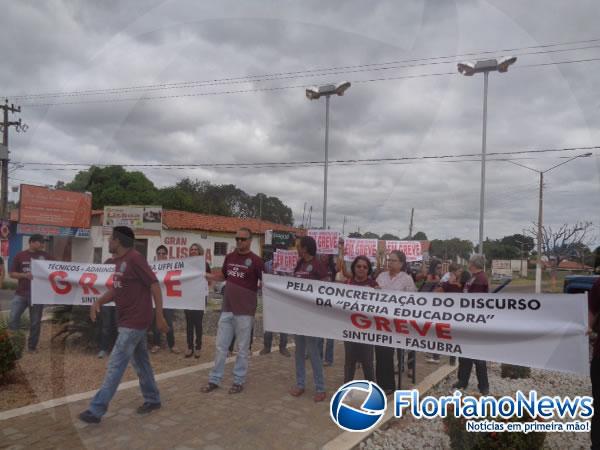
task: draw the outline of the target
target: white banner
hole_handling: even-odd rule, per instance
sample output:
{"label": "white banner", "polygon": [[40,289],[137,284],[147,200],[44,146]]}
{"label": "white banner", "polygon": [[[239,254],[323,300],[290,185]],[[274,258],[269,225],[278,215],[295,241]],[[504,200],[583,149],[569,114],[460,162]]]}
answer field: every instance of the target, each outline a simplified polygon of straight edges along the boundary
{"label": "white banner", "polygon": [[368,257],[372,262],[376,262],[377,258],[378,243],[377,239],[346,238],[344,241],[344,261],[353,261],[358,256],[362,255]]}
{"label": "white banner", "polygon": [[[32,260],[31,268],[33,276],[32,285],[32,303],[50,305],[90,305],[111,287],[115,266],[108,264],[94,264],[41,260]],[[199,310],[203,310],[205,306],[205,298],[208,293],[208,284],[205,277],[205,266],[204,257],[193,257],[191,258],[166,260],[150,263],[151,268],[158,278],[163,296],[163,304],[164,308]]]}
{"label": "white banner", "polygon": [[263,279],[264,330],[297,334],[415,350],[581,374],[589,373],[589,345],[587,335],[587,299],[585,294],[545,294],[541,295],[510,293],[460,293],[456,294],[391,292],[356,286],[264,274]]}
{"label": "white banner", "polygon": [[385,251],[388,256],[393,250],[399,250],[403,252],[406,256],[408,262],[422,261],[423,258],[422,251],[421,241],[406,241],[386,240],[385,243]]}
{"label": "white banner", "polygon": [[158,206],[105,206],[103,216],[103,230],[105,234],[110,234],[112,227],[119,226],[127,226],[133,229],[158,230],[162,230],[162,207]]}
{"label": "white banner", "polygon": [[327,254],[338,255],[338,245],[339,239],[341,235],[338,231],[314,230],[308,230],[307,235],[312,237],[315,239],[317,246],[317,254]]}
{"label": "white banner", "polygon": [[292,274],[293,273],[298,261],[298,254],[296,250],[285,250],[277,249],[273,256],[273,271],[275,272],[288,273]]}

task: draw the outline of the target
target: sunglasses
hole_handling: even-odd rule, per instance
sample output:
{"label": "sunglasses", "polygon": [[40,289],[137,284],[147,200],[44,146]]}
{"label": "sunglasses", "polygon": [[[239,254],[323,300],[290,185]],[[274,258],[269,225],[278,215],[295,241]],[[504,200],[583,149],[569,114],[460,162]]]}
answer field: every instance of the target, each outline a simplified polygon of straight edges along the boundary
{"label": "sunglasses", "polygon": [[236,242],[243,242],[248,240],[250,238],[242,237],[237,237],[235,238]]}

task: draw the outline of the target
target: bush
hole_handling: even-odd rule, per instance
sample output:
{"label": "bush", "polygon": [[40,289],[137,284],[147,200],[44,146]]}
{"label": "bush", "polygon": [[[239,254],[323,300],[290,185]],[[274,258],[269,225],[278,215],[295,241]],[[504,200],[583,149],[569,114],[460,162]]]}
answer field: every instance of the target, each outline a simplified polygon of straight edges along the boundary
{"label": "bush", "polygon": [[501,364],[501,377],[504,378],[516,379],[523,378],[531,378],[531,368],[527,367],[507,364]]}
{"label": "bush", "polygon": [[21,358],[25,341],[24,333],[19,332],[10,334],[6,328],[2,328],[0,331],[0,381],[7,376],[16,366],[16,361]]}
{"label": "bush", "polygon": [[2,282],[1,289],[8,290],[16,290],[17,286],[17,283],[14,281],[5,280]]}
{"label": "bush", "polygon": [[[545,437],[545,433],[533,432],[525,433],[513,432],[467,432],[466,427],[467,419],[454,417],[453,412],[450,407],[448,415],[444,420],[445,428],[451,443],[450,447],[454,450],[535,450],[543,448]],[[501,422],[531,422],[533,419],[525,413],[522,418],[514,417],[507,419],[489,417],[477,419],[477,421],[487,420]]]}

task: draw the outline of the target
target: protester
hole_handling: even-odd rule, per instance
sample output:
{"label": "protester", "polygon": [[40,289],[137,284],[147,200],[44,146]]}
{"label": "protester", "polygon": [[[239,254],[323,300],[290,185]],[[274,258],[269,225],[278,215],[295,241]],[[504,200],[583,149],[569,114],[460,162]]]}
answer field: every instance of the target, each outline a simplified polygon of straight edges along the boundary
{"label": "protester", "polygon": [[152,297],[154,300],[155,312],[158,329],[166,334],[168,326],[163,315],[162,293],[157,279],[144,257],[133,248],[135,240],[134,232],[128,227],[118,226],[113,228],[112,234],[109,240],[109,251],[117,254],[114,259],[115,269],[112,288],[94,302],[90,311],[90,318],[95,321],[102,305],[114,300],[117,309],[119,330],[118,337],[109,359],[108,366],[103,384],[92,400],[87,410],[79,414],[79,418],[86,423],[99,423],[117,389],[130,360],[138,375],[144,402],[137,410],[137,414],[146,414],[161,407],[160,395],[149,359],[146,334],[153,318]]}
{"label": "protester", "polygon": [[4,260],[0,255],[0,287],[2,287],[4,283],[6,274],[5,268],[5,264]]}
{"label": "protester", "polygon": [[[97,356],[100,360],[108,356],[111,347],[116,339],[118,334],[117,323],[116,308],[113,306],[104,305],[101,306],[100,317],[101,326],[99,344],[100,349]],[[107,259],[104,263],[109,265],[114,264],[113,259],[117,255],[113,253],[112,257]]]}
{"label": "protester", "polygon": [[[589,314],[588,316],[590,332],[595,332],[597,335],[593,345],[593,355],[590,367],[590,374],[592,387],[593,405],[600,405],[600,329],[599,325],[600,313],[600,278],[598,278],[589,292],[588,297],[588,306]],[[598,415],[594,410],[594,415],[591,422],[591,440],[592,444],[591,448],[596,450],[600,448],[600,412]]]}
{"label": "protester", "polygon": [[[458,376],[458,382],[453,385],[453,388],[460,389],[466,389],[468,385],[473,364],[475,364],[479,391],[484,395],[489,394],[489,386],[486,362],[484,361],[459,357]],[[473,277],[464,285],[464,292],[473,293],[485,293],[489,292],[489,286],[487,278],[484,271],[485,261],[484,256],[480,255],[474,255],[469,262],[469,271]]]}
{"label": "protester", "polygon": [[29,308],[30,324],[30,331],[28,341],[28,350],[33,353],[36,353],[41,329],[41,322],[43,310],[43,305],[39,304],[31,305],[31,282],[32,278],[31,265],[31,260],[53,260],[52,256],[47,253],[43,250],[45,240],[43,236],[38,234],[30,235],[28,249],[20,252],[16,254],[12,261],[9,276],[18,281],[17,288],[14,296],[11,301],[11,306],[9,320],[9,330],[14,333],[20,329],[21,316],[27,308]]}
{"label": "protester", "polygon": [[[290,395],[297,397],[301,395],[305,392],[305,380],[306,376],[305,365],[305,355],[308,353],[312,368],[315,387],[314,401],[319,402],[324,401],[326,397],[322,358],[318,349],[319,343],[319,338],[310,336],[296,335],[295,340],[296,347],[295,352],[296,380],[296,385],[291,388]],[[298,253],[299,259],[294,271],[294,276],[300,278],[319,280],[328,280],[327,268],[322,265],[316,255],[317,246],[313,237],[305,236],[300,239],[298,246]]]}
{"label": "protester", "polygon": [[463,292],[464,284],[461,280],[463,272],[463,267],[456,263],[451,263],[448,271],[442,278],[440,282],[441,289],[445,292]]}
{"label": "protester", "polygon": [[[167,343],[170,351],[175,354],[179,354],[180,352],[175,346],[174,328],[173,324],[174,322],[175,310],[170,308],[163,308],[163,314],[170,330],[166,334]],[[161,334],[157,327],[156,320],[155,320],[152,327],[153,331],[153,346],[150,351],[154,354],[160,350],[161,342]],[[168,250],[166,246],[160,245],[156,250],[156,260],[160,261],[168,259]]]}
{"label": "protester", "polygon": [[[432,292],[441,290],[440,284],[441,280],[442,265],[440,260],[432,259],[430,262],[426,277],[420,287],[418,292]],[[438,364],[440,361],[440,355],[438,354],[429,353],[425,359],[429,363]],[[413,352],[409,352],[407,364],[414,365],[414,359],[417,353]]]}
{"label": "protester", "polygon": [[[387,259],[387,271],[382,272],[376,279],[377,284],[384,290],[399,292],[416,292],[416,287],[412,277],[407,272],[409,269],[405,255],[402,251],[396,250],[390,253]],[[382,346],[375,346],[376,364],[376,377],[377,383],[386,393],[390,393],[396,390],[394,364],[394,348]],[[396,349],[398,360],[398,386],[401,386],[402,360],[402,349]]]}
{"label": "protester", "polygon": [[225,257],[221,273],[208,275],[207,279],[215,281],[226,280],[222,311],[218,324],[216,347],[215,365],[210,373],[208,384],[202,388],[202,392],[208,393],[218,388],[223,378],[225,361],[227,357],[228,348],[235,335],[238,343],[238,353],[233,371],[234,378],[233,384],[229,390],[230,395],[242,392],[248,369],[249,347],[257,303],[257,297],[258,285],[264,268],[262,259],[251,251],[252,233],[248,228],[240,228],[236,235],[236,249]]}
{"label": "protester", "polygon": [[[186,359],[193,356],[197,359],[200,358],[200,352],[202,347],[203,323],[204,310],[189,310],[185,309],[184,313],[186,320],[186,327],[187,349],[184,355]],[[200,244],[194,243],[190,246],[189,255],[191,257],[204,255],[204,249]],[[205,262],[205,274],[211,274],[211,269],[209,263]],[[207,302],[207,297],[199,300],[204,302],[206,308]]]}
{"label": "protester", "polygon": [[[320,355],[323,360],[323,366],[329,366],[333,365],[334,355],[334,347],[335,341],[332,339],[328,339],[320,338],[319,347]],[[328,255],[322,254],[318,256],[321,264],[327,268],[328,280],[326,281],[336,282],[337,269],[335,259],[333,255]]]}
{"label": "protester", "polygon": [[[356,367],[356,363],[360,363],[363,371],[364,380],[375,381],[373,362],[373,346],[369,344],[345,341],[344,384],[354,379]],[[357,256],[353,261],[351,267],[352,278],[346,282],[347,284],[360,286],[379,287],[376,281],[371,278],[373,272],[373,268],[369,259],[365,256]]]}
{"label": "protester", "polygon": [[[273,339],[273,332],[269,331],[265,331],[263,337],[263,349],[260,350],[259,355],[265,355],[271,352]],[[280,333],[279,344],[279,350],[280,354],[287,357],[291,356],[290,352],[287,349],[287,343],[288,335],[285,333]],[[268,257],[264,263],[265,271],[263,272],[270,274],[274,274],[273,265],[273,253],[274,252],[270,251]],[[232,349],[230,346],[230,352]]]}

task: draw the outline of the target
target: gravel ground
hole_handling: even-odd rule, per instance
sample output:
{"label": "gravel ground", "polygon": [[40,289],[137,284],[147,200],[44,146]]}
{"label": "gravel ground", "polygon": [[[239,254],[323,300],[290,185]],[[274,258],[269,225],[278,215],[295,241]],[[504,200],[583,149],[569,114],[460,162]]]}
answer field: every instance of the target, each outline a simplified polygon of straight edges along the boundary
{"label": "gravel ground", "polygon": [[[108,360],[96,358],[97,350],[86,350],[78,343],[76,338],[70,338],[64,343],[59,339],[51,343],[51,337],[60,328],[47,321],[42,324],[42,329],[37,353],[33,354],[25,352],[5,384],[0,386],[0,412],[72,394],[98,389],[103,379]],[[207,311],[204,318],[203,343],[200,359],[184,358],[183,354],[186,348],[185,321],[182,312],[175,317],[175,346],[182,352],[178,355],[170,353],[166,348],[166,339],[162,339],[163,349],[155,354],[150,355],[153,368],[156,374],[213,361],[215,348],[215,340],[219,311]],[[259,350],[262,346],[262,320],[258,316],[252,350]],[[130,364],[124,376],[124,381],[136,379],[136,375]],[[206,382],[205,376],[198,375],[198,388]]]}
{"label": "gravel ground", "polygon": [[[450,449],[450,441],[444,431],[442,419],[427,420],[423,419],[419,420],[415,419],[411,415],[401,419],[392,419],[388,428],[377,432],[360,445],[360,450],[407,449]],[[591,383],[588,377],[584,377],[556,372],[545,371],[532,369],[532,378],[513,380],[500,378],[500,365],[493,363],[489,369],[489,375],[491,395],[513,395],[518,388],[524,392],[534,389],[540,394],[547,395],[573,396],[578,395],[591,395]],[[544,448],[551,449],[584,449],[590,447],[589,433],[547,433]],[[456,372],[448,377],[427,395],[449,395],[454,391],[451,387],[456,380]],[[473,372],[470,386],[466,393],[474,395],[478,394],[476,387],[476,379]]]}

